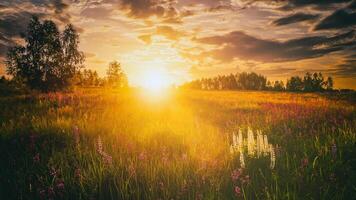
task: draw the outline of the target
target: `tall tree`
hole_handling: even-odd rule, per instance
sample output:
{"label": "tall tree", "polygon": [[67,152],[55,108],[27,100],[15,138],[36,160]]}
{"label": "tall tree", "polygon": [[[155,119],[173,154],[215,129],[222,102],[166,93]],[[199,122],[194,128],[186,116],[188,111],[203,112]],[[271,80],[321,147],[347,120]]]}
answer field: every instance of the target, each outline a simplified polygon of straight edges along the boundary
{"label": "tall tree", "polygon": [[333,90],[333,81],[332,77],[328,77],[326,83],[326,90],[330,91]]}
{"label": "tall tree", "polygon": [[28,26],[28,30],[24,37],[25,42],[24,46],[19,45],[12,48],[8,51],[6,62],[7,69],[7,73],[16,79],[21,81],[32,89],[38,89],[44,91],[52,91],[66,88],[69,84],[70,80],[81,67],[84,60],[83,53],[78,50],[79,37],[72,25],[68,25],[61,34],[56,25],[53,21],[45,20],[42,24],[37,17],[32,17]]}
{"label": "tall tree", "polygon": [[288,81],[287,79],[286,90],[291,91],[302,91],[303,89],[303,80],[298,76],[293,76],[295,77],[291,77]]}
{"label": "tall tree", "polygon": [[108,67],[107,74],[108,84],[113,87],[121,87],[119,88],[127,87],[128,85],[128,83],[126,75],[122,69],[120,63],[116,61],[114,61],[109,64],[109,69]]}

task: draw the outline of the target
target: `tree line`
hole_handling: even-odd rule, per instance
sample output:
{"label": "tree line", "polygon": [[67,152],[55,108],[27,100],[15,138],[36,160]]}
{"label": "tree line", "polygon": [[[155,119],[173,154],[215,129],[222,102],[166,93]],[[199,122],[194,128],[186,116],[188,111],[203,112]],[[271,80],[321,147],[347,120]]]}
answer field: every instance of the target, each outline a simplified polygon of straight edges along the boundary
{"label": "tree line", "polygon": [[38,90],[44,92],[64,90],[74,85],[83,86],[99,86],[122,87],[128,87],[127,78],[121,67],[120,63],[114,61],[110,63],[107,72],[107,76],[101,79],[96,71],[85,69],[83,64],[85,59],[84,53],[79,50],[79,35],[72,24],[68,24],[64,29],[62,33],[53,21],[49,20],[40,21],[38,17],[33,16],[30,21],[27,28],[27,32],[21,35],[24,41],[22,45],[18,45],[10,48],[7,54],[5,62],[7,74],[11,76],[11,81],[2,76],[0,83],[0,89],[4,90],[5,87],[12,88],[27,88],[31,90]]}
{"label": "tree line", "polygon": [[333,90],[333,77],[328,77],[325,79],[322,73],[311,73],[307,72],[304,77],[296,76],[290,77],[285,85],[283,81],[271,81],[267,80],[267,77],[253,72],[250,73],[246,72],[241,73],[226,75],[219,75],[214,77],[208,78],[204,78],[192,81],[182,85],[182,88],[198,89],[205,90],[260,90],[283,91],[306,92],[312,92],[329,91]]}
{"label": "tree line", "polygon": [[76,86],[85,87],[105,87],[124,88],[128,87],[128,81],[127,77],[122,68],[120,63],[116,61],[114,61],[110,63],[106,72],[106,77],[100,77],[97,72],[97,71],[89,69],[87,69],[81,70],[76,73],[72,79],[72,85]]}

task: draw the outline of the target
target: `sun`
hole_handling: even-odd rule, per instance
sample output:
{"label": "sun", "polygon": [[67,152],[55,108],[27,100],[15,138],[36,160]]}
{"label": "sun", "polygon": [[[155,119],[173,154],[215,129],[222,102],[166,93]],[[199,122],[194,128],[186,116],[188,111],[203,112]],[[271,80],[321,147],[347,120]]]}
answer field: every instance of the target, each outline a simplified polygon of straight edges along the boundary
{"label": "sun", "polygon": [[152,92],[159,92],[167,88],[169,84],[167,78],[167,77],[162,71],[158,70],[152,70],[144,73],[142,78],[143,78],[141,85],[143,88]]}
{"label": "sun", "polygon": [[167,89],[173,84],[173,80],[169,75],[168,71],[163,68],[149,68],[140,73],[140,80],[138,84],[146,93],[150,93],[156,95],[162,94],[166,93]]}

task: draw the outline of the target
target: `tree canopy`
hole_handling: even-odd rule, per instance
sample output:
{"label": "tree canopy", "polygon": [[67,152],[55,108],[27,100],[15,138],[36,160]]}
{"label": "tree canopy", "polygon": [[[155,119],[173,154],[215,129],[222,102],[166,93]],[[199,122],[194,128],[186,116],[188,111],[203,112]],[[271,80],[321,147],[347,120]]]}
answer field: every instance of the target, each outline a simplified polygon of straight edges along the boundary
{"label": "tree canopy", "polygon": [[62,33],[58,29],[57,25],[52,20],[47,20],[40,22],[38,18],[34,16],[30,21],[27,31],[24,37],[25,44],[16,46],[9,50],[6,59],[7,73],[13,76],[13,78],[22,82],[32,89],[37,89],[43,91],[52,91],[64,89],[69,86],[71,79],[79,69],[83,67],[82,64],[84,61],[84,56],[82,52],[78,50],[79,40],[79,36],[78,34],[71,24],[67,25]]}
{"label": "tree canopy", "polygon": [[215,77],[209,78],[204,78],[197,80],[192,81],[183,85],[182,88],[188,88],[208,90],[256,90],[291,91],[297,92],[299,91],[308,92],[312,92],[329,90],[333,90],[333,81],[332,77],[328,77],[326,81],[321,73],[306,73],[304,77],[294,76],[287,80],[286,87],[282,81],[267,81],[267,77],[257,74],[253,72],[251,73],[244,72],[239,74],[221,75]]}

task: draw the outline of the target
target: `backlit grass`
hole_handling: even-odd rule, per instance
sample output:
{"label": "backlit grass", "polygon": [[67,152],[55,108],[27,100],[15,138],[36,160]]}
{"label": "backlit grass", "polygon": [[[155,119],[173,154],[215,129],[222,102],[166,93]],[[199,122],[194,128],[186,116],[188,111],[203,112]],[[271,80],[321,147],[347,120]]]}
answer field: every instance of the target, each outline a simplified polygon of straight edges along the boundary
{"label": "backlit grass", "polygon": [[[113,91],[83,90],[71,93],[55,93],[46,95],[9,97],[0,99],[0,195],[1,199],[353,199],[356,195],[356,118],[355,105],[347,102],[332,100],[313,94],[274,93],[270,92],[217,92],[195,91],[173,91],[163,97],[142,95],[139,91]],[[269,156],[244,156],[245,168],[241,167],[240,155],[230,153],[230,147],[233,143],[233,133],[237,133],[240,128],[245,133],[249,127],[254,132],[259,130],[266,135],[275,152],[275,166],[271,169]]]}

